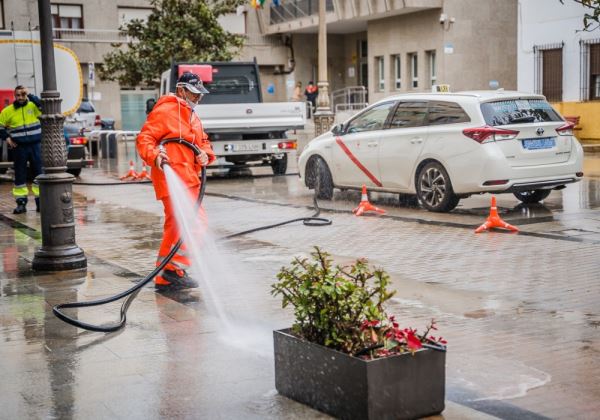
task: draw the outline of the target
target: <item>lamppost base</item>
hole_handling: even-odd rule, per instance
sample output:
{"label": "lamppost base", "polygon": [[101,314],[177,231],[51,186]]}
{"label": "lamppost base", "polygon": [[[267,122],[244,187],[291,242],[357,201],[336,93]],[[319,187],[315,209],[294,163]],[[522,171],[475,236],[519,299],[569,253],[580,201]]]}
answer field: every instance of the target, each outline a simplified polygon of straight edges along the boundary
{"label": "lamppost base", "polygon": [[42,247],[35,252],[33,261],[32,262],[32,269],[35,271],[49,271],[81,270],[87,268],[87,260],[85,256],[84,251],[75,245],[70,246],[60,247],[53,247],[50,249],[45,249]]}
{"label": "lamppost base", "polygon": [[75,224],[72,199],[72,185],[74,177],[70,174],[63,172],[52,172],[56,168],[49,168],[49,173],[45,173],[35,177],[40,186],[40,197],[42,237],[42,246],[35,252],[32,264],[32,269],[38,271],[56,271],[86,269],[88,263],[83,250],[78,247],[75,241]]}
{"label": "lamppost base", "polygon": [[330,111],[323,111],[318,108],[313,117],[315,132],[315,136],[318,136],[330,130],[334,122],[334,114]]}

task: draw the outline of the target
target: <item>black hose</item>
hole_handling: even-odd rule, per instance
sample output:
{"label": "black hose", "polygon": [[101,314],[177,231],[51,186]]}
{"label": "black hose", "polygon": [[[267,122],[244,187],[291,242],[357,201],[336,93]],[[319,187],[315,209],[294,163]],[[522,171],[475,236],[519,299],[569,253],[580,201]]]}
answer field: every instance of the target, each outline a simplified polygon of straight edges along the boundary
{"label": "black hose", "polygon": [[[114,296],[92,301],[82,302],[72,302],[57,305],[53,307],[53,311],[54,315],[63,321],[76,327],[91,331],[108,333],[117,331],[124,327],[126,320],[126,314],[131,304],[138,294],[141,289],[158,275],[171,260],[182,244],[183,240],[180,238],[173,248],[161,263],[150,273],[135,285],[129,289]],[[124,297],[128,297],[121,306],[120,315],[120,321],[115,324],[104,326],[91,324],[72,318],[61,312],[61,309],[89,307],[102,305],[116,301]],[[293,219],[270,225],[259,227],[222,237],[220,240],[224,240],[254,232],[268,229],[300,221],[307,226],[322,226],[331,225],[332,221],[328,219],[319,217],[320,211],[315,193],[313,202],[315,208],[315,212],[312,216]],[[184,145],[192,149],[196,155],[200,154],[200,149],[196,146],[182,139],[165,139],[159,144],[162,145],[174,142]],[[200,206],[205,195],[206,181],[206,168],[202,166],[201,177],[201,186],[196,206]],[[100,184],[88,184],[91,185],[102,185]]]}
{"label": "black hose", "polygon": [[269,229],[288,224],[300,221],[302,221],[304,225],[309,226],[324,226],[331,225],[332,221],[329,219],[318,217],[321,211],[318,206],[317,199],[315,194],[313,201],[315,212],[312,216],[306,217],[297,218],[273,224],[259,227],[236,233],[224,236],[218,239],[221,240],[225,240],[255,232]]}

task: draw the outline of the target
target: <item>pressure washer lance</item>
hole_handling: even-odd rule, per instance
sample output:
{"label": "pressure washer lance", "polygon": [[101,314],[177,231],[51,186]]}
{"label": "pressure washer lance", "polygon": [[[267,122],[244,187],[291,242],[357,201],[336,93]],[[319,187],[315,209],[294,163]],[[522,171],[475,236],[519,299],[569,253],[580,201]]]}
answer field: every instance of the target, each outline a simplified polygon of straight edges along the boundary
{"label": "pressure washer lance", "polygon": [[[126,323],[126,314],[131,304],[143,287],[154,279],[164,268],[171,260],[183,243],[181,237],[162,262],[151,272],[134,286],[129,289],[114,296],[92,301],[82,302],[72,302],[60,304],[53,307],[53,312],[56,317],[67,323],[79,328],[91,331],[108,333],[117,331],[124,327]],[[105,325],[96,325],[77,320],[68,316],[61,311],[62,309],[90,307],[97,306],[114,302],[125,297],[128,297],[122,304],[120,312],[120,320],[118,323]],[[264,230],[291,223],[301,221],[308,226],[322,226],[331,225],[332,221],[328,219],[317,217],[320,213],[315,194],[314,201],[316,213],[309,217],[298,218],[266,226],[256,228],[226,236],[219,239],[228,239],[261,230]],[[201,151],[197,146],[181,138],[164,139],[159,145],[159,151],[166,153],[165,144],[172,143],[177,143],[185,146],[193,150],[195,156],[199,155]],[[205,194],[206,178],[206,169],[203,165],[201,172],[201,186],[196,204],[199,209]],[[168,161],[163,161],[161,165],[168,164]]]}

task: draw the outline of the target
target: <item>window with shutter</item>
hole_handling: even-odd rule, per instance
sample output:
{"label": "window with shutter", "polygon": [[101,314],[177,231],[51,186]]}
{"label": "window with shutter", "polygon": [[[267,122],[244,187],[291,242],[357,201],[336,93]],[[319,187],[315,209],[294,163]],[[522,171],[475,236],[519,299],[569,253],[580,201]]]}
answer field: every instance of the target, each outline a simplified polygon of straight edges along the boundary
{"label": "window with shutter", "polygon": [[562,54],[564,49],[560,48],[542,50],[542,94],[551,102],[558,102],[562,101],[563,81]]}
{"label": "window with shutter", "polygon": [[600,44],[592,44],[589,46],[589,50],[590,78],[589,76],[590,84],[590,91],[589,100],[600,100]]}

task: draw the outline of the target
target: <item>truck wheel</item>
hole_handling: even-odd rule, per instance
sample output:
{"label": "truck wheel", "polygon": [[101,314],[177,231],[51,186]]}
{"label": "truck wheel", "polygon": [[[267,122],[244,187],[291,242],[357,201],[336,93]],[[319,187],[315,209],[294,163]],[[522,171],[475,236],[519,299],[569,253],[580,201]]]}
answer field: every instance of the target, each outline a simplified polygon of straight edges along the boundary
{"label": "truck wheel", "polygon": [[273,172],[274,175],[285,175],[287,170],[287,154],[286,154],[280,159],[274,159],[271,161],[271,165]]}
{"label": "truck wheel", "polygon": [[546,198],[551,194],[551,190],[547,189],[543,190],[539,189],[537,190],[527,191],[515,192],[514,195],[520,201],[527,204],[536,203]]}
{"label": "truck wheel", "polygon": [[333,191],[334,187],[331,173],[325,161],[321,158],[316,158],[313,163],[312,167],[315,175],[314,181],[314,185],[315,193],[318,199],[332,200],[333,195]]}
{"label": "truck wheel", "polygon": [[67,172],[71,174],[76,177],[78,177],[81,173],[82,168],[74,168],[70,169],[67,169]]}

